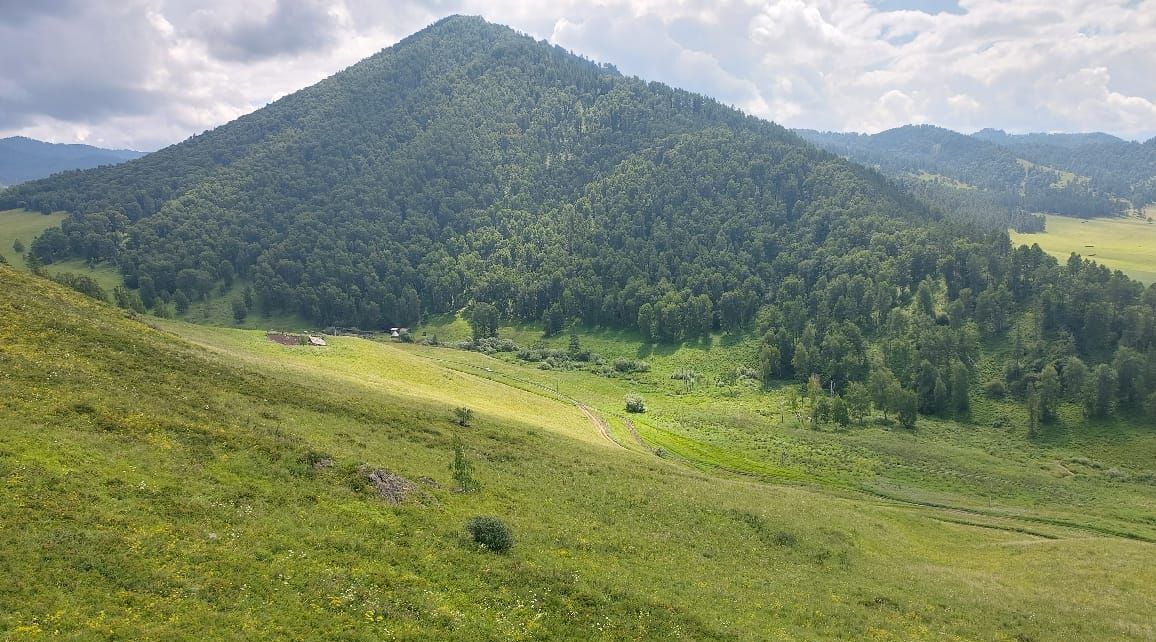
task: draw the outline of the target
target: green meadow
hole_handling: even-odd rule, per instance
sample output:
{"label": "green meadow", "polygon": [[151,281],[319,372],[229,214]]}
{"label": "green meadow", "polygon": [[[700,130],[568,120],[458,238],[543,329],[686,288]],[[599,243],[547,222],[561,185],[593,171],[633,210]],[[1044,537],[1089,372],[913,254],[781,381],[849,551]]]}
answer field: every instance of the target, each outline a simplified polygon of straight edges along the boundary
{"label": "green meadow", "polygon": [[1151,210],[1143,217],[1081,219],[1051,215],[1047,216],[1046,232],[1041,234],[1023,234],[1010,232],[1014,244],[1037,244],[1048,253],[1064,261],[1074,252],[1115,270],[1121,270],[1133,278],[1147,284],[1156,283],[1156,223],[1150,223],[1147,218],[1153,214]]}
{"label": "green meadow", "polygon": [[14,242],[19,241],[25,248],[25,253],[34,238],[50,227],[58,226],[67,215],[62,212],[47,215],[23,210],[0,211],[0,256],[7,260],[9,264],[24,268],[23,253],[17,252],[13,249]]}
{"label": "green meadow", "polygon": [[[0,267],[0,375],[4,382],[0,437],[0,638],[14,640],[64,638],[189,639],[684,640],[1154,640],[1156,489],[1150,469],[1156,437],[1142,426],[1087,426],[1073,418],[1033,442],[1013,415],[1006,427],[992,428],[989,419],[1013,410],[979,399],[967,422],[921,420],[916,432],[901,431],[876,417],[842,431],[804,428],[784,406],[784,389],[767,392],[718,376],[748,358],[745,342],[727,337],[659,350],[623,333],[580,334],[582,346],[603,355],[648,360],[651,371],[629,375],[542,370],[503,354],[494,357],[448,348],[333,336],[325,348],[278,345],[256,331],[134,319],[43,280]],[[517,544],[504,556],[480,549],[465,534],[464,523],[474,515],[495,515],[512,527]],[[411,482],[408,498],[395,506],[375,494],[361,466],[395,472]],[[449,469],[458,438],[482,491],[459,494]],[[445,317],[418,331],[449,338],[465,324]],[[643,395],[648,411],[628,416],[621,407],[627,393]],[[542,338],[532,327],[501,329],[528,345]],[[454,407],[473,409],[470,426],[454,424]],[[701,374],[691,385],[669,375],[689,367]]]}
{"label": "green meadow", "polygon": [[[22,253],[18,253],[12,248],[18,239],[23,245],[26,253],[33,239],[49,228],[59,226],[66,216],[63,212],[44,214],[23,210],[8,210],[0,212],[0,253],[11,265],[24,269],[25,265]],[[107,264],[91,266],[79,259],[53,263],[46,268],[49,273],[71,272],[86,275],[92,278],[108,293],[123,282],[115,268]]]}

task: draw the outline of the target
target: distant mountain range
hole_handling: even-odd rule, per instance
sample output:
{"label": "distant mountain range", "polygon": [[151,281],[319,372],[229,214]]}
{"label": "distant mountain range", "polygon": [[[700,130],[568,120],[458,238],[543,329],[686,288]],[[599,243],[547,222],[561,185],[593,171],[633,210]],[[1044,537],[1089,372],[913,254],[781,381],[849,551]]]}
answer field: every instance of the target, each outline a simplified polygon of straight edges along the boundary
{"label": "distant mountain range", "polygon": [[56,144],[44,142],[25,137],[0,138],[0,187],[46,177],[62,171],[94,168],[99,166],[119,163],[144,156],[144,152],[128,150],[111,150],[80,144]]}
{"label": "distant mountain range", "polygon": [[877,169],[904,184],[911,192],[949,212],[968,213],[996,224],[1009,220],[1019,227],[1031,227],[1037,213],[1048,213],[1086,217],[1116,216],[1156,201],[1156,138],[1143,143],[1131,142],[1103,133],[1071,134],[1009,134],[1001,130],[987,129],[968,135],[929,125],[909,125],[872,135],[795,130],[800,136],[819,147]]}

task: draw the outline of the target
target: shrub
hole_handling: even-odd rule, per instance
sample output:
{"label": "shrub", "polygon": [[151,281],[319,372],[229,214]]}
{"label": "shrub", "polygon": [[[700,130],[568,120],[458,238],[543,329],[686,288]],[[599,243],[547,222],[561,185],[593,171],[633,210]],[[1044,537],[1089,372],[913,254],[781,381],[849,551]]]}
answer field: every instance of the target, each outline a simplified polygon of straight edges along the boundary
{"label": "shrub", "polygon": [[454,479],[458,486],[457,490],[464,493],[475,492],[481,490],[481,484],[473,475],[473,468],[472,464],[467,457],[464,450],[464,446],[460,438],[455,436],[453,443],[454,457],[450,467]]}
{"label": "shrub", "polygon": [[650,365],[644,361],[627,359],[623,358],[614,359],[613,366],[614,370],[622,373],[641,372],[648,372],[650,369]]}
{"label": "shrub", "polygon": [[740,366],[735,369],[735,373],[738,379],[759,380],[759,372],[753,368],[744,366]]}
{"label": "shrub", "polygon": [[101,301],[108,302],[108,297],[104,289],[91,277],[86,275],[67,272],[61,272],[49,277],[54,281],[92,298]]}
{"label": "shrub", "polygon": [[495,517],[485,516],[477,516],[470,519],[466,525],[466,529],[475,543],[489,550],[499,553],[506,553],[511,549],[514,543],[514,537],[511,529],[503,522]]}
{"label": "shrub", "polygon": [[984,390],[988,397],[995,399],[1002,399],[1006,394],[1006,387],[1003,381],[997,380],[988,381],[984,386]]}
{"label": "shrub", "polygon": [[457,407],[453,409],[453,422],[461,426],[465,427],[470,425],[473,417],[473,412],[471,409],[464,407]]}
{"label": "shrub", "polygon": [[625,408],[627,412],[634,413],[641,413],[645,412],[645,405],[644,400],[639,396],[634,394],[625,396]]}

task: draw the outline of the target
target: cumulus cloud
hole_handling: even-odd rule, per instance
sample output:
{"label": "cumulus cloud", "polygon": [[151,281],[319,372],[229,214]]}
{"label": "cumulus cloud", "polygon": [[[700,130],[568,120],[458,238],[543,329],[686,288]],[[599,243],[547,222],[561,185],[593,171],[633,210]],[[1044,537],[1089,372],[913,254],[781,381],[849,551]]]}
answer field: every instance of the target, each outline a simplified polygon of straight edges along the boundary
{"label": "cumulus cloud", "polygon": [[20,63],[0,66],[0,136],[18,133],[51,140],[153,149],[225,122],[328,75],[451,13],[479,14],[636,75],[700,92],[788,126],[841,130],[876,131],[912,122],[928,122],[967,132],[990,126],[1016,131],[1105,131],[1135,139],[1156,134],[1156,90],[1149,73],[1156,65],[1156,0],[1098,3],[1069,0],[645,0],[557,0],[548,6],[527,0],[137,0],[108,3],[91,0],[0,0],[0,58]]}
{"label": "cumulus cloud", "polygon": [[190,32],[205,41],[211,54],[225,60],[243,62],[326,49],[340,38],[339,7],[326,5],[318,0],[277,0],[263,15],[255,18],[245,15],[231,24],[222,20],[222,16],[211,10],[202,10],[194,13],[194,24]]}

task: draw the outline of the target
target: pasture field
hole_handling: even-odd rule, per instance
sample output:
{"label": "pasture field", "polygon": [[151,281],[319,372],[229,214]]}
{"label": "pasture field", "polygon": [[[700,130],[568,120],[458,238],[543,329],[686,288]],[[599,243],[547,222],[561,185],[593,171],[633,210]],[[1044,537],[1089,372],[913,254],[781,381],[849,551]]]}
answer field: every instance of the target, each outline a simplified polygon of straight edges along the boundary
{"label": "pasture field", "polygon": [[[627,377],[538,369],[512,360],[446,348],[334,337],[324,349],[274,344],[259,331],[201,327],[168,320],[153,327],[42,280],[0,267],[0,372],[6,386],[0,430],[0,638],[18,640],[63,636],[147,639],[410,639],[965,640],[1154,639],[1153,487],[1139,467],[1151,454],[1151,433],[1124,426],[1083,428],[1030,443],[1019,431],[933,420],[908,433],[874,421],[841,432],[803,429],[778,406],[779,395],[707,380],[742,357],[743,343],[724,338],[668,349],[641,348],[628,334],[582,333],[584,347],[649,359],[653,369]],[[463,526],[469,516],[498,515],[513,527],[517,545],[505,556],[481,550],[468,541]],[[414,483],[411,497],[395,506],[376,496],[360,466],[392,470]],[[449,469],[455,438],[461,440],[482,491],[457,494]],[[621,413],[622,396],[631,390],[644,394],[651,409],[640,416]],[[690,389],[668,372],[692,363],[703,375]],[[458,405],[476,411],[469,427],[452,423]],[[534,337],[532,328],[502,328],[503,335]],[[443,332],[461,323],[445,318]]]}
{"label": "pasture field", "polygon": [[[1064,263],[1073,251],[1110,268],[1121,270],[1131,277],[1148,285],[1156,282],[1156,223],[1150,223],[1144,217],[1082,219],[1058,216],[1048,214],[1045,234],[1023,234],[1010,232],[1014,244],[1039,244],[1041,248]],[[1154,216],[1150,209],[1146,216]]]}
{"label": "pasture field", "polygon": [[58,225],[65,217],[65,213],[44,214],[22,210],[6,210],[0,212],[0,253],[10,264],[22,269],[25,267],[22,254],[13,251],[13,243],[18,239],[25,247],[25,253],[34,238],[47,229]]}
{"label": "pasture field", "polygon": [[[20,240],[27,250],[34,238],[49,228],[59,225],[67,215],[62,212],[47,215],[25,210],[7,210],[0,213],[0,254],[13,266],[22,269],[26,268],[22,255],[13,250],[14,241]],[[121,276],[112,266],[105,264],[90,266],[80,259],[71,259],[46,266],[48,273],[71,272],[90,276],[111,296],[113,288],[122,284]]]}

